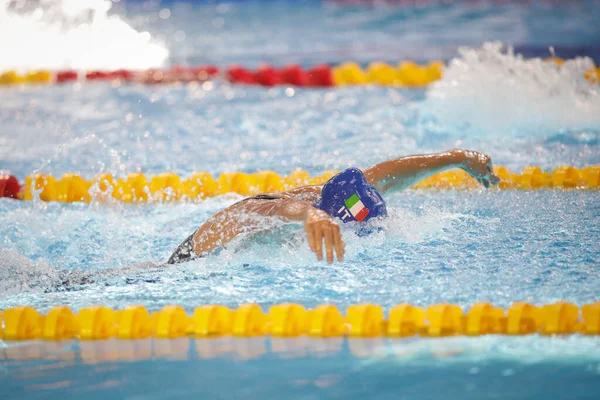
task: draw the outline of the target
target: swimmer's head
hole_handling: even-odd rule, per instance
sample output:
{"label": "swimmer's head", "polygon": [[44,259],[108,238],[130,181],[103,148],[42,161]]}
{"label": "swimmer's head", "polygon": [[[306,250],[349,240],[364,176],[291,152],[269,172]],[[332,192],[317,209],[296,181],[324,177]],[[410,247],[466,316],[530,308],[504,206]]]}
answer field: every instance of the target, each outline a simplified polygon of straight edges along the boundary
{"label": "swimmer's head", "polygon": [[334,176],[323,185],[321,198],[314,206],[326,212],[333,217],[340,218],[344,223],[356,221],[363,222],[375,217],[383,216],[387,216],[387,211],[385,202],[374,186],[369,185],[362,171],[356,168],[349,168]]}

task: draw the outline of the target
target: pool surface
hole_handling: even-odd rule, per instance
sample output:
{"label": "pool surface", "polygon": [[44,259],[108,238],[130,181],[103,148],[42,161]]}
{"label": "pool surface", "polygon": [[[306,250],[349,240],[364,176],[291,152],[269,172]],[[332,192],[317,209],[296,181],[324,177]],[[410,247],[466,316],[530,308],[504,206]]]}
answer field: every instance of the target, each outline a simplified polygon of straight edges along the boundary
{"label": "pool surface", "polygon": [[[464,147],[485,151],[498,164],[519,172],[531,164],[550,170],[561,165],[586,166],[600,163],[600,90],[583,79],[583,72],[600,61],[600,9],[598,1],[506,3],[490,2],[422,5],[344,5],[332,2],[236,2],[224,4],[121,1],[94,22],[124,24],[119,47],[144,68],[178,64],[257,65],[266,61],[275,65],[328,63],[441,59],[449,63],[442,80],[425,90],[370,86],[318,89],[238,86],[219,80],[208,84],[143,86],[84,83],[47,87],[0,87],[0,168],[20,177],[39,172],[52,174],[77,173],[88,179],[101,172],[120,177],[134,171],[151,175],[171,170],[185,177],[198,170],[212,173],[272,170],[284,175],[299,167],[314,175],[351,166],[366,167],[392,157]],[[425,307],[445,301],[466,308],[481,300],[505,308],[518,300],[540,305],[562,300],[580,306],[600,300],[600,192],[581,190],[500,191],[483,189],[467,191],[409,190],[389,197],[390,216],[375,234],[361,239],[351,225],[342,227],[347,246],[345,260],[329,265],[316,261],[299,225],[266,220],[267,232],[241,238],[217,254],[176,266],[163,265],[176,246],[214,213],[242,198],[233,193],[198,202],[132,205],[115,203],[69,204],[0,199],[0,309],[28,305],[44,313],[57,304],[76,310],[98,304],[117,309],[136,303],[154,311],[171,304],[182,305],[189,312],[200,305],[258,303],[265,311],[274,304],[293,302],[308,308],[330,302],[343,309],[352,304],[375,303],[387,310],[401,302]],[[265,398],[550,399],[597,399],[600,395],[600,337],[535,335],[516,337],[490,335],[476,338],[409,339],[314,339],[238,338],[108,341],[0,342],[0,392],[7,398]],[[10,67],[65,67],[73,61],[85,68],[117,68],[119,58],[94,59],[69,39],[74,33],[67,29],[52,39],[65,45],[55,56],[37,51],[41,42],[32,39],[27,52],[13,50]],[[532,58],[550,56],[549,45],[564,58],[582,56],[561,67]],[[88,50],[109,46],[112,36],[98,36]],[[0,16],[17,25],[16,17],[5,13]],[[40,37],[50,34],[38,27]]]}

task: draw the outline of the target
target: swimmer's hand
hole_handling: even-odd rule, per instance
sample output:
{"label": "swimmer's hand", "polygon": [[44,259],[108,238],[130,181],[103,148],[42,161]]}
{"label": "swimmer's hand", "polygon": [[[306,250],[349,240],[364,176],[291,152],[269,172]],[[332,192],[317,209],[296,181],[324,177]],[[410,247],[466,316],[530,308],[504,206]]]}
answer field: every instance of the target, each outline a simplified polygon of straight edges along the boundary
{"label": "swimmer's hand", "polygon": [[304,223],[305,230],[308,236],[308,242],[312,251],[316,253],[318,260],[323,260],[323,255],[322,250],[324,240],[325,246],[327,262],[331,264],[334,260],[334,248],[338,261],[343,261],[345,246],[344,242],[341,236],[339,225],[325,212],[313,207],[308,207]]}
{"label": "swimmer's hand", "polygon": [[490,156],[476,151],[458,149],[452,151],[459,161],[459,166],[481,184],[487,188],[488,188],[492,185],[496,185],[500,182],[500,178],[493,173],[492,161]]}

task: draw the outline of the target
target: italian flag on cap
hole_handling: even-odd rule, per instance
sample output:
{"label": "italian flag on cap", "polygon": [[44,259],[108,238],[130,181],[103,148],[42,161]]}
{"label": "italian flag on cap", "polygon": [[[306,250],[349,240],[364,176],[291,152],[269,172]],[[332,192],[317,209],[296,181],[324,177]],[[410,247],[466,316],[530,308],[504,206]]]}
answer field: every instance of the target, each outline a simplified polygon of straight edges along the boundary
{"label": "italian flag on cap", "polygon": [[366,218],[369,213],[369,211],[364,205],[357,195],[356,193],[349,198],[345,202],[346,206],[357,221],[362,222]]}

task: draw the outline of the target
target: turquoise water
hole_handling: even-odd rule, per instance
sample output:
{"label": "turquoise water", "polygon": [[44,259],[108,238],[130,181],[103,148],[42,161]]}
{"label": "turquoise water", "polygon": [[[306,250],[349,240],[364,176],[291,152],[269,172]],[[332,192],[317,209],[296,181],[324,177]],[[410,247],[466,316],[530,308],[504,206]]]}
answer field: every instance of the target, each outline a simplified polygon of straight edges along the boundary
{"label": "turquoise water", "polygon": [[[497,163],[518,171],[531,164],[551,169],[563,164],[582,166],[600,163],[600,93],[581,77],[592,61],[580,58],[563,68],[517,57],[486,40],[500,40],[531,56],[553,44],[560,53],[583,51],[594,58],[598,50],[597,2],[581,2],[551,8],[538,2],[530,4],[344,8],[335,5],[276,3],[267,9],[257,4],[170,6],[169,18],[158,17],[163,6],[122,5],[113,12],[137,30],[148,30],[155,41],[169,50],[168,63],[258,64],[263,61],[300,63],[442,58],[451,62],[443,81],[426,90],[366,87],[315,90],[232,86],[220,81],[204,86],[111,86],[98,84],[52,87],[2,88],[0,107],[0,169],[9,170],[23,180],[27,174],[76,172],[87,178],[104,171],[120,176],[135,170],[150,174],[171,171],[178,173],[273,170],[286,175],[298,166],[314,174],[350,166],[366,167],[391,157],[463,147],[485,150]],[[231,194],[196,203],[154,205],[25,203],[0,198],[0,309],[27,304],[44,312],[59,303],[75,310],[98,303],[115,308],[138,303],[154,311],[168,304],[182,304],[189,312],[201,304],[218,303],[233,307],[252,301],[265,309],[276,303],[295,302],[308,307],[331,302],[342,308],[366,301],[386,308],[402,302],[425,306],[444,301],[467,307],[483,300],[505,308],[517,300],[540,304],[563,300],[580,305],[597,301],[600,291],[598,239],[600,235],[599,192],[571,191],[408,191],[389,197],[390,218],[380,223],[381,231],[367,238],[358,238],[351,226],[342,230],[348,247],[344,262],[327,265],[315,260],[298,225],[265,220],[269,231],[252,238],[243,237],[218,254],[178,266],[162,266],[174,248],[209,216],[241,198]],[[0,389],[11,398],[81,397],[102,398],[260,397],[329,398],[597,398],[600,391],[600,340],[578,336],[545,338],[535,335],[521,338],[501,337],[387,340],[230,339],[120,342],[0,343]]]}
{"label": "turquoise water", "polygon": [[[11,372],[3,387],[9,398],[45,398],[51,396],[98,399],[113,398],[277,398],[286,397],[308,399],[333,398],[432,399],[440,398],[479,399],[509,398],[514,399],[596,399],[599,390],[598,367],[598,338],[543,338],[533,337],[501,338],[489,336],[476,339],[469,338],[384,340],[380,339],[325,339],[319,340],[250,338],[246,339],[194,339],[82,342],[51,343],[41,352],[34,347],[11,352],[13,359],[6,364]],[[26,354],[47,357],[44,361],[29,361]]]}
{"label": "turquoise water", "polygon": [[[143,304],[154,310],[172,303],[184,305],[190,312],[197,305],[219,303],[234,307],[245,302],[254,302],[266,307],[277,303],[294,302],[309,306],[332,302],[342,307],[363,302],[376,303],[388,308],[398,303],[411,303],[423,306],[445,301],[466,306],[485,300],[506,308],[514,301],[546,303],[562,300],[583,304],[595,301],[600,291],[597,269],[600,258],[596,244],[599,232],[600,206],[597,193],[561,192],[481,192],[406,193],[393,196],[389,202],[391,218],[381,224],[383,231],[367,238],[359,238],[351,227],[342,227],[348,250],[344,262],[328,265],[318,262],[308,248],[301,226],[273,222],[271,231],[254,239],[244,238],[218,254],[177,266],[161,266],[180,242],[208,217],[235,200],[213,199],[198,204],[91,208],[86,205],[42,204],[48,208],[32,208],[31,204],[2,201],[0,214],[4,222],[0,234],[4,239],[1,287],[5,295],[0,305],[4,307],[26,304],[45,310],[56,304],[64,304],[74,308],[100,304],[116,308],[129,304]],[[78,285],[84,279],[93,283]],[[65,271],[75,271],[65,278]]]}

